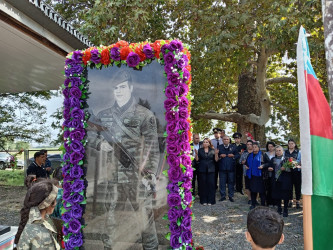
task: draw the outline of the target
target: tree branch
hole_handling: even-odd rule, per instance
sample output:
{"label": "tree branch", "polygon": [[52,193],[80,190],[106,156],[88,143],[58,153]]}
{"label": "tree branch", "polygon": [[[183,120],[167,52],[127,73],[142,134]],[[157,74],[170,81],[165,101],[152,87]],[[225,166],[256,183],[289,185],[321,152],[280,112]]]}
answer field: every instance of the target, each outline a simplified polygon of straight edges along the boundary
{"label": "tree branch", "polygon": [[285,77],[281,77],[266,79],[265,84],[266,82],[266,86],[271,84],[280,83],[287,83],[285,82],[293,83],[297,83],[297,79],[293,77],[289,77],[283,76]]}
{"label": "tree branch", "polygon": [[271,105],[279,108],[285,111],[288,111],[288,108],[287,107],[280,104],[275,103],[271,102]]}

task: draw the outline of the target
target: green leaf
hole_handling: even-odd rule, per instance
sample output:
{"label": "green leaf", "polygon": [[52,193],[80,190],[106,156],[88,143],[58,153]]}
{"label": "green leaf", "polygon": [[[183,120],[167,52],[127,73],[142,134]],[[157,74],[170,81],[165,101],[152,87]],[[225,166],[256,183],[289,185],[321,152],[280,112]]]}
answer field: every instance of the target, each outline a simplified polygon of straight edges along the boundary
{"label": "green leaf", "polygon": [[85,198],[82,202],[79,203],[81,204],[87,204],[87,202]]}
{"label": "green leaf", "polygon": [[78,164],[79,165],[83,165],[83,160],[80,160]]}
{"label": "green leaf", "polygon": [[168,177],[168,170],[164,170],[162,173],[167,177]]}
{"label": "green leaf", "polygon": [[166,239],[170,241],[170,239],[171,233],[169,231],[165,236]]}
{"label": "green leaf", "polygon": [[180,226],[182,221],[179,217],[177,220],[177,225]]}
{"label": "green leaf", "polygon": [[168,220],[168,215],[166,214],[161,218],[164,220]]}

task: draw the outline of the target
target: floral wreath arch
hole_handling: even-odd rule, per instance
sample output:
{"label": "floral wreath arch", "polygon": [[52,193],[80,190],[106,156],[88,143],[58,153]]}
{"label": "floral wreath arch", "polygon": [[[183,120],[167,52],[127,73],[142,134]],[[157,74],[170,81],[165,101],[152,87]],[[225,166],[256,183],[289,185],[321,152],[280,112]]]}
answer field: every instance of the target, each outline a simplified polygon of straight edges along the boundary
{"label": "floral wreath arch", "polygon": [[191,96],[190,92],[191,78],[190,53],[187,46],[178,40],[158,40],[153,43],[145,42],[130,44],[124,40],[108,46],[92,47],[85,50],[71,52],[67,55],[65,65],[65,74],[66,78],[62,86],[64,98],[63,123],[64,136],[63,153],[63,198],[61,210],[62,218],[64,222],[62,246],[66,249],[79,249],[83,244],[84,239],[82,229],[86,226],[83,217],[86,202],[85,191],[87,185],[85,159],[86,131],[89,115],[85,110],[88,90],[87,67],[97,68],[126,65],[137,70],[155,60],[164,66],[165,75],[167,79],[165,90],[166,99],[164,103],[167,125],[165,135],[167,143],[166,150],[166,158],[170,168],[162,173],[169,177],[167,202],[170,208],[168,212],[163,218],[169,220],[169,233],[165,236],[170,242],[170,246],[174,249],[192,249],[193,244],[191,228],[191,224],[193,215],[191,209],[193,198],[191,192],[193,171],[191,166],[190,145],[192,128],[190,119],[191,107]]}

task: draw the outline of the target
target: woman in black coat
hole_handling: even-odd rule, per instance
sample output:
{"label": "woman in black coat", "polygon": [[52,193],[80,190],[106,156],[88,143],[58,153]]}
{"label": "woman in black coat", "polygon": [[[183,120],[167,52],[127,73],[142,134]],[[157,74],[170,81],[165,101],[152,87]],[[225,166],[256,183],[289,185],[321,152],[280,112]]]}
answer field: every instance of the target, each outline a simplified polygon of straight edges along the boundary
{"label": "woman in black coat", "polygon": [[206,205],[211,205],[216,203],[215,198],[215,191],[216,193],[215,184],[215,152],[211,143],[210,139],[206,138],[203,141],[202,148],[195,152],[196,156],[196,161],[198,161],[197,169],[198,175],[198,186],[200,201],[201,204]]}
{"label": "woman in black coat", "polygon": [[283,154],[283,148],[280,146],[276,146],[276,156],[272,158],[271,163],[271,167],[268,169],[274,173],[274,177],[272,181],[272,198],[275,200],[278,207],[278,213],[280,214],[282,213],[282,209],[281,205],[283,199],[284,205],[283,216],[286,217],[288,216],[288,203],[290,199],[292,187],[292,178],[291,169],[284,169],[283,165],[285,161]]}
{"label": "woman in black coat", "polygon": [[271,195],[272,191],[272,186],[271,188],[272,180],[274,177],[272,171],[269,171],[268,168],[271,164],[271,160],[274,156],[275,158],[275,143],[271,141],[268,141],[266,144],[266,151],[263,155],[264,167],[262,173],[263,173],[263,177],[265,188],[266,200],[267,206],[271,205],[275,205]]}

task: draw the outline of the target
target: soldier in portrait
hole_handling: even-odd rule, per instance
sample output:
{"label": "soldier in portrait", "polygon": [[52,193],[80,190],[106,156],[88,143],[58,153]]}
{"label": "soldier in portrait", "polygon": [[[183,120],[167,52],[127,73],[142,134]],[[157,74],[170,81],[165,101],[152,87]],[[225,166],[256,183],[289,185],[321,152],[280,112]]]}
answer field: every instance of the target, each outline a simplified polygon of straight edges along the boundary
{"label": "soldier in portrait", "polygon": [[[158,249],[158,243],[152,207],[152,200],[156,195],[156,172],[158,167],[160,154],[158,140],[156,120],[155,115],[147,108],[139,104],[133,95],[133,85],[131,75],[128,71],[124,70],[116,74],[114,78],[110,81],[114,98],[114,104],[110,107],[100,111],[96,116],[91,116],[88,123],[89,129],[97,133],[95,144],[97,148],[107,152],[107,161],[112,167],[112,174],[109,178],[108,184],[116,186],[116,204],[108,219],[107,223],[109,227],[116,227],[119,235],[123,231],[118,228],[130,229],[130,232],[126,231],[127,236],[132,233],[137,234],[141,234],[143,249]],[[125,212],[127,211],[128,203],[130,204],[130,210],[136,214],[136,221],[131,225],[123,225],[122,220]]]}

